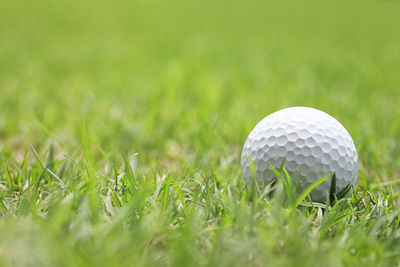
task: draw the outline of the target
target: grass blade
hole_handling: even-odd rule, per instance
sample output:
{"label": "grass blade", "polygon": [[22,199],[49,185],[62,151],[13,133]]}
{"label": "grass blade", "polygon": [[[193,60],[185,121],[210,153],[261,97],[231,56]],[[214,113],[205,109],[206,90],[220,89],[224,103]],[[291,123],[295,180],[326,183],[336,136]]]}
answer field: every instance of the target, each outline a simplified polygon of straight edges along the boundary
{"label": "grass blade", "polygon": [[329,196],[329,203],[332,204],[334,203],[336,196],[336,173],[333,173],[331,181]]}
{"label": "grass blade", "polygon": [[13,188],[14,185],[13,180],[10,174],[6,161],[3,161],[4,166],[5,170],[6,177],[8,185],[10,189],[14,189]]}
{"label": "grass blade", "polygon": [[312,184],[302,192],[296,200],[296,207],[300,205],[310,192],[319,185],[327,180],[328,176],[326,176],[318,180]]}

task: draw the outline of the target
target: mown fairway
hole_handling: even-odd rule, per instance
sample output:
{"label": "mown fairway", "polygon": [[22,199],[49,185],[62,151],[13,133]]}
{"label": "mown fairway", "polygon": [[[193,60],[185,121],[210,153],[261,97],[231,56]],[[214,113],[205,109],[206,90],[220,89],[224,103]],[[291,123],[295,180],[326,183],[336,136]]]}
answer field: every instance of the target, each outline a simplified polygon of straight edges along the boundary
{"label": "mown fairway", "polygon": [[[253,1],[237,3],[233,1],[190,3],[186,1],[48,1],[16,1],[0,2],[0,266],[288,266],[392,266],[400,263],[400,146],[400,4],[393,2],[334,2],[272,3]],[[354,139],[359,155],[359,179],[353,195],[326,209],[298,207],[282,189],[272,198],[265,189],[246,190],[242,182],[239,158],[243,143],[256,123],[271,112],[289,106],[310,106],[329,112],[346,127]]]}

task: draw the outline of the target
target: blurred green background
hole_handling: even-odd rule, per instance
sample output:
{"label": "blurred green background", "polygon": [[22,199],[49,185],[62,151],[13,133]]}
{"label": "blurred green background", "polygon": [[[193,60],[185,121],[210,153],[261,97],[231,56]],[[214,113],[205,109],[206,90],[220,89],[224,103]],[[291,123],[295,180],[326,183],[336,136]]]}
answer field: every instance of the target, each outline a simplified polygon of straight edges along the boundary
{"label": "blurred green background", "polygon": [[372,142],[380,143],[393,133],[400,111],[396,106],[399,100],[400,54],[399,17],[396,3],[305,2],[300,6],[292,2],[279,3],[258,1],[242,2],[236,1],[195,3],[180,1],[113,1],[39,1],[32,3],[14,1],[2,3],[0,21],[0,86],[1,90],[0,135],[4,141],[23,149],[29,144],[41,145],[51,138],[67,149],[78,146],[76,136],[83,125],[94,131],[105,150],[140,152],[144,158],[155,151],[162,151],[171,139],[193,151],[197,148],[219,151],[229,145],[240,146],[250,129],[263,117],[279,108],[295,105],[305,105],[319,108],[338,118],[349,130],[360,146],[365,138],[376,136]]}
{"label": "blurred green background", "polygon": [[65,154],[82,161],[91,161],[95,173],[108,173],[110,161],[122,165],[123,157],[137,153],[137,173],[173,174],[178,181],[198,170],[205,173],[211,169],[223,174],[221,180],[240,179],[239,157],[243,143],[253,126],[269,113],[288,106],[311,106],[322,110],[337,118],[353,136],[360,158],[360,185],[366,188],[372,183],[392,180],[399,176],[400,156],[398,141],[400,137],[400,5],[394,1],[306,1],[302,2],[278,1],[144,1],[0,1],[0,157],[8,162],[14,172],[32,146],[44,157],[52,145],[59,160]]}

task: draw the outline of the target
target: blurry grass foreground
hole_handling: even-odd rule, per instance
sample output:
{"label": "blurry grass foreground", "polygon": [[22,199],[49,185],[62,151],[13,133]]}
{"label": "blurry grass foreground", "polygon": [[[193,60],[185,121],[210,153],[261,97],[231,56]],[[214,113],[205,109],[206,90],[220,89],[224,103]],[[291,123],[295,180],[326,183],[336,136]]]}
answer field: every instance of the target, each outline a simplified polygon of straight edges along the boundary
{"label": "blurry grass foreground", "polygon": [[[3,218],[0,223],[1,236],[0,247],[2,264],[35,265],[155,265],[185,265],[189,264],[204,265],[264,265],[266,258],[271,265],[296,265],[298,260],[302,258],[302,264],[318,265],[324,260],[328,266],[364,261],[369,265],[394,262],[393,251],[398,250],[398,209],[395,203],[397,197],[383,193],[380,189],[362,192],[357,190],[350,198],[337,201],[328,208],[316,205],[297,206],[299,198],[293,198],[294,185],[280,182],[276,183],[274,198],[268,197],[269,187],[259,188],[254,192],[245,190],[240,179],[225,180],[215,172],[204,174],[189,169],[187,179],[178,179],[168,175],[137,175],[127,160],[122,166],[113,166],[101,175],[90,174],[90,165],[67,158],[56,160],[50,154],[46,160],[36,159],[30,160],[13,172],[8,171],[13,181],[12,186],[2,185],[1,210]],[[71,177],[68,181],[62,177]]]}

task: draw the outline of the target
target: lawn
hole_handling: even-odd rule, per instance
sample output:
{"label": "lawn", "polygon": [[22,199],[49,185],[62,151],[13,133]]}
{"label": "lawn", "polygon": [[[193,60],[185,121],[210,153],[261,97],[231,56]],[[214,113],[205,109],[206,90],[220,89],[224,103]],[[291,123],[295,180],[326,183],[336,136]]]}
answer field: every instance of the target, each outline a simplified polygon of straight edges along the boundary
{"label": "lawn", "polygon": [[[187,2],[182,0],[118,1],[17,0],[0,2],[0,266],[355,266],[394,266],[400,264],[400,29],[400,4],[393,1],[316,2],[220,1]],[[247,189],[241,180],[240,153],[248,134],[258,121],[272,112],[290,106],[310,106],[323,110],[338,119],[353,137],[359,156],[359,179],[351,195],[330,205],[305,207],[309,199],[297,206],[279,183],[274,195],[268,194],[268,188]]]}

